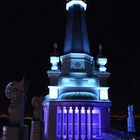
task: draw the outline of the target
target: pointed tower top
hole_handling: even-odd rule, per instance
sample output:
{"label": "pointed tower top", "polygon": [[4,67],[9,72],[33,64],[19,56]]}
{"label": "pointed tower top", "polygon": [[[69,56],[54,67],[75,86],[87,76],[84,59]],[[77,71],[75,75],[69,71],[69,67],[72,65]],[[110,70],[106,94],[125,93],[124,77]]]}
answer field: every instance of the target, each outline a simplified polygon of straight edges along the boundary
{"label": "pointed tower top", "polygon": [[74,5],[79,5],[83,7],[85,11],[87,7],[87,3],[86,5],[85,0],[67,0],[66,9],[67,10],[69,10],[70,7]]}

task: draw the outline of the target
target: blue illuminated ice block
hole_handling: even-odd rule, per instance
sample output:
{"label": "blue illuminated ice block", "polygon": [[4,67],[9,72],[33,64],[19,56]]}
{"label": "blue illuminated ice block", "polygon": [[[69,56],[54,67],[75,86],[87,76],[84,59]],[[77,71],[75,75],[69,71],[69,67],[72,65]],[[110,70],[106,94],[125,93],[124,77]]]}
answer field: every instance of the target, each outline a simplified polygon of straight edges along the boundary
{"label": "blue illuminated ice block", "polygon": [[130,132],[135,132],[136,130],[135,129],[134,120],[133,109],[133,105],[131,106],[130,104],[128,107],[128,112],[127,125],[127,131]]}

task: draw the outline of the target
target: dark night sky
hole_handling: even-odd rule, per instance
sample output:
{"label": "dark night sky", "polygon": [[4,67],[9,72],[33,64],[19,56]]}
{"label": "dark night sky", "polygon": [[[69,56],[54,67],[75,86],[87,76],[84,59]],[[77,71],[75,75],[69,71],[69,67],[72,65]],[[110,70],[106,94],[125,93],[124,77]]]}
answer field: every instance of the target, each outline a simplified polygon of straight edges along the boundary
{"label": "dark night sky", "polygon": [[[47,86],[49,82],[46,72],[50,67],[49,62],[49,57],[52,50],[53,43],[57,42],[59,46],[59,53],[62,54],[65,34],[66,15],[65,6],[65,0],[57,0],[31,1],[16,0],[18,1],[5,1],[4,18],[4,45],[1,45],[0,50],[0,66],[1,64],[0,73],[0,114],[8,111],[7,110],[9,101],[4,94],[4,88],[8,82],[21,79],[24,74],[29,81],[28,104],[27,112],[29,112],[31,108],[30,99],[34,96],[48,93]],[[139,90],[140,84],[139,51],[139,24],[138,22],[139,14],[136,4],[128,1],[98,0],[87,0],[88,6],[86,14],[87,14],[87,19],[90,44],[92,55],[96,57],[99,44],[103,44],[105,54],[108,58],[108,71],[111,72],[111,77],[109,81],[110,90],[109,95],[112,102],[112,114],[122,113],[123,115],[127,110],[127,105],[132,103],[134,104],[135,112],[140,114],[140,94]]]}

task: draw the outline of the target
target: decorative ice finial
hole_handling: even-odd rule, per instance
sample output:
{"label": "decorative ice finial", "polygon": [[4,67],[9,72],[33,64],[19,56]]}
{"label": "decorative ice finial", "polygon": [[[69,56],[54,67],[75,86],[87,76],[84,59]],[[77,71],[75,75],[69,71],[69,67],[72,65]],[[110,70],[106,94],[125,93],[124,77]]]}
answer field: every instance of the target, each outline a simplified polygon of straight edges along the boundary
{"label": "decorative ice finial", "polygon": [[50,54],[53,56],[58,56],[57,50],[58,46],[57,43],[54,43],[53,49],[54,47],[53,53]]}
{"label": "decorative ice finial", "polygon": [[101,72],[105,72],[106,71],[106,67],[105,66],[107,63],[107,58],[104,57],[103,53],[102,49],[103,51],[103,48],[101,44],[99,46],[99,55],[97,57],[97,63],[99,66],[99,71]]}
{"label": "decorative ice finial", "polygon": [[5,93],[6,97],[12,100],[13,100],[17,97],[16,96],[17,91],[23,91],[24,87],[24,78],[19,82],[15,81],[8,83],[5,89]]}
{"label": "decorative ice finial", "polygon": [[99,46],[99,53],[98,57],[104,57],[103,54],[103,47],[101,43]]}
{"label": "decorative ice finial", "polygon": [[57,47],[58,49],[57,43],[54,43],[54,52],[57,52]]}
{"label": "decorative ice finial", "polygon": [[34,108],[34,119],[37,120],[41,120],[41,116],[42,112],[41,114],[42,101],[42,97],[38,97],[36,96],[32,98],[32,101],[31,101]]}
{"label": "decorative ice finial", "polygon": [[51,53],[50,61],[51,65],[52,63],[51,70],[58,70],[59,56],[59,54],[57,52],[57,47],[58,49],[57,43],[54,43],[53,49],[54,47],[54,51],[55,52]]}
{"label": "decorative ice finial", "polygon": [[26,89],[25,88],[26,84],[25,82],[25,78],[23,77],[24,78],[20,81],[19,82],[15,81],[8,83],[5,89],[5,93],[6,97],[10,99],[10,103],[8,111],[9,113],[9,119],[11,124],[23,124],[24,118],[24,112],[25,96]]}
{"label": "decorative ice finial", "polygon": [[100,56],[102,54],[102,50],[103,48],[101,44],[99,46]]}

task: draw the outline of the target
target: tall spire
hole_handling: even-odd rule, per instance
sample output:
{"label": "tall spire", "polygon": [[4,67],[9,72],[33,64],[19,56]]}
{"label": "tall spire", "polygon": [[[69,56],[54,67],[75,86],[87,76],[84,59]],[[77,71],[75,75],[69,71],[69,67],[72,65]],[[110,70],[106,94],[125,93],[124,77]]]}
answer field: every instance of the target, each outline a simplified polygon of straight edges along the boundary
{"label": "tall spire", "polygon": [[85,53],[90,54],[89,43],[88,39],[87,28],[85,16],[85,12],[87,4],[84,1],[80,0],[72,0],[68,2],[67,1],[66,8],[68,11],[67,23],[66,32],[65,41],[64,50],[64,54],[71,53]]}

